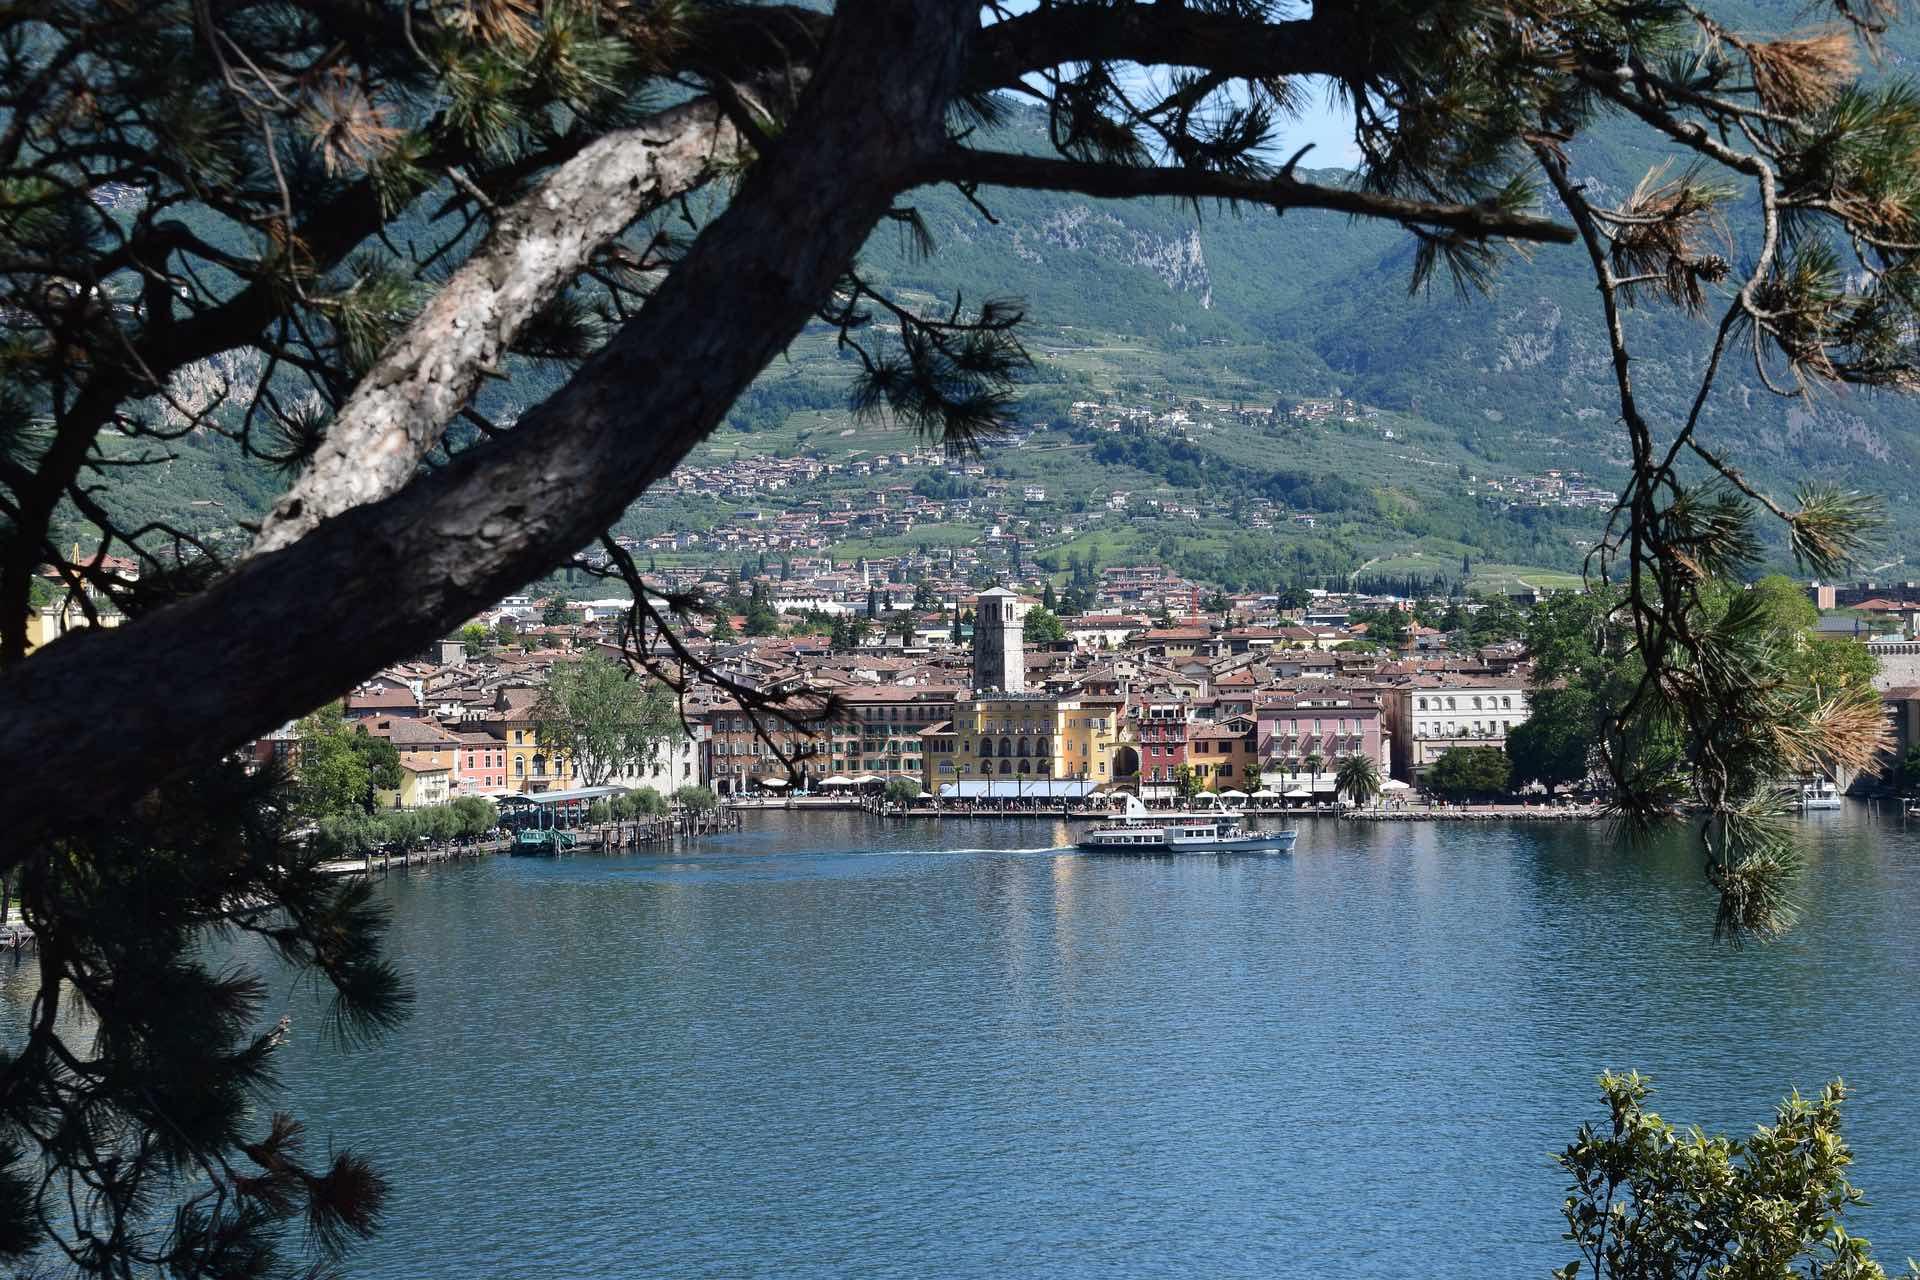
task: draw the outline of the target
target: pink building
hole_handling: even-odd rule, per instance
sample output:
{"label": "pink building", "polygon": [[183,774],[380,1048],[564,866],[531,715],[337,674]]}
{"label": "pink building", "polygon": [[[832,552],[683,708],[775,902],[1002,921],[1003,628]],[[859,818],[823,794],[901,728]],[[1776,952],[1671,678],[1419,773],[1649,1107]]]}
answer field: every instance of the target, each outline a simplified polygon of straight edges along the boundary
{"label": "pink building", "polygon": [[456,735],[458,739],[454,773],[454,794],[459,795],[493,796],[510,792],[506,746],[504,740],[484,732],[461,732]]}
{"label": "pink building", "polygon": [[1184,699],[1147,696],[1137,697],[1127,714],[1135,725],[1138,743],[1138,786],[1142,797],[1163,798],[1173,795],[1176,769],[1187,762],[1188,723],[1189,707]]}
{"label": "pink building", "polygon": [[1321,771],[1331,773],[1341,759],[1360,753],[1374,759],[1383,777],[1389,772],[1388,740],[1385,734],[1381,700],[1376,690],[1335,690],[1307,694],[1271,693],[1258,695],[1256,714],[1258,719],[1262,761],[1268,768],[1290,774],[1302,772],[1300,762],[1310,756],[1319,756]]}

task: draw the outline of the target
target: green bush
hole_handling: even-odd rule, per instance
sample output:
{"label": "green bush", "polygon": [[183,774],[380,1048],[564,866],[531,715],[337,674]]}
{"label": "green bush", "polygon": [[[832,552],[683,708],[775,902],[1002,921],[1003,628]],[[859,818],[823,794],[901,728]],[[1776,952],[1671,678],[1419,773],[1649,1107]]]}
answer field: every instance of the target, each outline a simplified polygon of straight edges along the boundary
{"label": "green bush", "polygon": [[718,798],[711,789],[703,785],[691,784],[676,789],[671,796],[674,802],[684,808],[697,812],[710,811],[718,807]]}
{"label": "green bush", "polygon": [[1450,748],[1433,764],[1426,785],[1450,799],[1489,796],[1506,792],[1511,774],[1511,761],[1502,749],[1488,747]]}
{"label": "green bush", "polygon": [[612,806],[613,815],[620,820],[631,820],[643,817],[661,815],[668,811],[667,799],[656,789],[651,787],[641,787],[616,797]]}
{"label": "green bush", "polygon": [[322,819],[318,824],[313,844],[316,851],[323,860],[364,856],[377,841],[377,820],[362,814],[339,814]]}
{"label": "green bush", "polygon": [[887,801],[899,804],[910,804],[918,800],[921,788],[915,781],[905,778],[895,778],[888,781],[884,791],[884,796]]}
{"label": "green bush", "polygon": [[456,833],[461,838],[473,838],[483,835],[499,824],[499,812],[496,803],[481,797],[467,796],[455,800],[449,807],[457,820]]}
{"label": "green bush", "polygon": [[1844,1215],[1866,1200],[1846,1176],[1854,1156],[1842,1133],[1841,1112],[1847,1089],[1837,1080],[1812,1099],[1793,1093],[1776,1108],[1773,1125],[1760,1126],[1745,1140],[1679,1129],[1646,1107],[1651,1083],[1637,1073],[1600,1077],[1609,1117],[1600,1124],[1585,1123],[1557,1162],[1571,1178],[1563,1206],[1569,1240],[1581,1256],[1551,1274],[1559,1280],[1616,1280],[1652,1276],[1814,1276],[1885,1280],[1886,1272],[1872,1257],[1867,1241],[1843,1226]]}

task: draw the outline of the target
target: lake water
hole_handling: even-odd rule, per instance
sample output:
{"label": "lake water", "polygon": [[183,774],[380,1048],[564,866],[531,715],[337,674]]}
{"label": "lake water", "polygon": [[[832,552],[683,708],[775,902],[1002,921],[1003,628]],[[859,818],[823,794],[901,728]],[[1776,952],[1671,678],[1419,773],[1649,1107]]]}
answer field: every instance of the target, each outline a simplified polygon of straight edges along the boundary
{"label": "lake water", "polygon": [[1634,1066],[1656,1077],[1658,1110],[1675,1120],[1746,1131],[1792,1086],[1808,1092],[1838,1074],[1857,1088],[1847,1121],[1870,1204],[1853,1222],[1891,1270],[1920,1251],[1920,1003],[1910,925],[1920,913],[1920,833],[1855,806],[1811,817],[1802,924],[1785,942],[1731,951],[1710,942],[1711,903],[1694,853],[1677,845],[1630,855],[1584,825],[1307,824],[1292,856],[1126,860],[1079,856],[1055,822],[884,823],[858,815],[748,814],[746,831],[670,855],[491,861],[391,875],[394,951],[419,991],[416,1017],[377,1049],[343,1052],[321,1040],[314,1006],[296,997],[284,1102],[317,1132],[370,1153],[397,1187],[387,1228],[349,1261],[349,1273],[370,1277],[1022,1276],[1541,1276],[1572,1256],[1560,1238],[1563,1178],[1549,1159],[1599,1107],[1593,1076]]}

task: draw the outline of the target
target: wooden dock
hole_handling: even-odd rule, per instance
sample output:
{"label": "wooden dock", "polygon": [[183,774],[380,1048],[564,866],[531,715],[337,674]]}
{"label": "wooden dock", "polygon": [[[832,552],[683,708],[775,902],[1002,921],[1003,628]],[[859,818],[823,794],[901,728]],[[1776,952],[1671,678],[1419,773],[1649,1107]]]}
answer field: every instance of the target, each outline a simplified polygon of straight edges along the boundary
{"label": "wooden dock", "polygon": [[[570,829],[577,841],[561,855],[604,854],[647,849],[667,849],[688,841],[740,828],[740,814],[721,808],[703,812],[683,810],[671,814]],[[334,860],[319,865],[323,874],[340,876],[384,874],[397,865],[402,868],[503,855],[512,849],[511,836],[488,840],[428,844],[405,850],[370,853],[361,858]]]}

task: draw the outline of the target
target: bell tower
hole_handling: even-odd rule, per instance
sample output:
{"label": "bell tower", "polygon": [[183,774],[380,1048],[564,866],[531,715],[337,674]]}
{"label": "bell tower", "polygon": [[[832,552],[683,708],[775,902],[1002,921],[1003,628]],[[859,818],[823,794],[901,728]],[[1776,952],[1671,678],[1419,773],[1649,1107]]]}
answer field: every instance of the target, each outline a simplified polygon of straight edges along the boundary
{"label": "bell tower", "polygon": [[1023,641],[1023,627],[1019,600],[1015,593],[1003,588],[995,588],[979,594],[973,629],[974,688],[976,692],[995,691],[1005,693],[1025,693]]}

